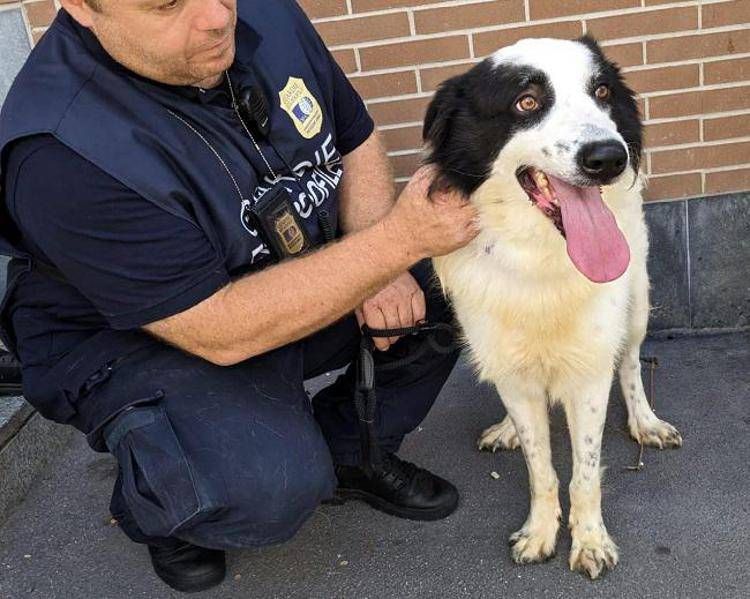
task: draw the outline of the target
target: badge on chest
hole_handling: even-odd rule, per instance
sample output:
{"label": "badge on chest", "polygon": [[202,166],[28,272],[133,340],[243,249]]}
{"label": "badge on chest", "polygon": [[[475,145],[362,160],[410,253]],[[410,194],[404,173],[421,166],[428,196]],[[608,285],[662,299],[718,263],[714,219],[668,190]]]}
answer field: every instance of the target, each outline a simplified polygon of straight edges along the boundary
{"label": "badge on chest", "polygon": [[293,205],[292,198],[288,190],[282,186],[278,186],[262,196],[252,208],[253,219],[261,232],[266,243],[271,248],[277,259],[281,259],[298,255],[309,249],[312,245],[303,225],[302,221]]}

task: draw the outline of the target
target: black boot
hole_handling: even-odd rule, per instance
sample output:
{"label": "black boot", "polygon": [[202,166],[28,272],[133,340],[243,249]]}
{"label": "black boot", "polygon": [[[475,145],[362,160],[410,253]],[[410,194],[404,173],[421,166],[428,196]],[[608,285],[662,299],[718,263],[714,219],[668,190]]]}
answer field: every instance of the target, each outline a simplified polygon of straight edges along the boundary
{"label": "black boot", "polygon": [[222,582],[226,573],[225,555],[224,551],[213,550],[199,547],[183,541],[175,540],[173,545],[167,547],[148,545],[153,567],[157,575],[168,585],[174,589],[187,593],[202,591],[214,587]]}
{"label": "black boot", "polygon": [[351,499],[358,499],[364,501],[376,509],[398,517],[414,520],[436,520],[444,518],[454,512],[458,505],[459,495],[456,487],[447,481],[429,472],[399,458],[394,454],[385,454],[379,470],[370,476],[360,467],[338,465],[335,469],[338,480],[338,484],[333,503],[342,503]]}
{"label": "black boot", "polygon": [[21,364],[6,350],[0,348],[0,395],[22,395]]}

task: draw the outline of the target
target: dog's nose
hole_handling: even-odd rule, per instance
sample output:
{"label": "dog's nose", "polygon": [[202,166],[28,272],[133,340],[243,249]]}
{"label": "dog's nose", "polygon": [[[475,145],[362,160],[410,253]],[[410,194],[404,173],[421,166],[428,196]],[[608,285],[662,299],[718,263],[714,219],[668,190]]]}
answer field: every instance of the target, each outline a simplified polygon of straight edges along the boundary
{"label": "dog's nose", "polygon": [[606,183],[620,175],[626,169],[628,158],[626,148],[617,140],[605,141],[588,143],[581,148],[578,154],[577,160],[580,167],[585,174],[599,182]]}

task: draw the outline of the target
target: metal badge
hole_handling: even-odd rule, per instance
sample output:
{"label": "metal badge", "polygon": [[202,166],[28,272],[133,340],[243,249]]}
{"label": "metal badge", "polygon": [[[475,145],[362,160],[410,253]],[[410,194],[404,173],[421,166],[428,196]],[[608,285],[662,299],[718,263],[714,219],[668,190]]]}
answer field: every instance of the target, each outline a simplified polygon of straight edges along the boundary
{"label": "metal badge", "polygon": [[305,237],[301,229],[290,210],[284,209],[283,211],[275,215],[274,227],[280,242],[284,245],[287,254],[292,255],[300,253],[305,248]]}

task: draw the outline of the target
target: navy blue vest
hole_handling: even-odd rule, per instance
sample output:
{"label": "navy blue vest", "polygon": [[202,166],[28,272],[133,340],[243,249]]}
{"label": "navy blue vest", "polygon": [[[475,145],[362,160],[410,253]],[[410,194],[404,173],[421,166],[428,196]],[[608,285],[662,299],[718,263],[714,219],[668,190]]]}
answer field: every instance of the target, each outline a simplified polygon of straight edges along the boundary
{"label": "navy blue vest", "polygon": [[[287,188],[313,242],[323,239],[316,213],[326,211],[330,222],[336,224],[338,184],[343,173],[333,115],[332,80],[327,51],[294,0],[245,0],[238,2],[237,49],[235,62],[229,72],[235,88],[259,84],[269,101],[271,125],[269,139],[260,145],[272,169],[282,177],[274,181],[260,155],[250,164],[239,148],[251,143],[232,109],[206,110],[200,105],[130,72],[110,59],[104,60],[89,48],[79,27],[63,9],[17,76],[0,114],[0,166],[2,170],[6,150],[13,141],[36,134],[50,134],[132,190],[172,214],[199,226],[224,260],[228,273],[237,274],[262,267],[271,261],[270,253],[247,218],[247,208],[277,184]],[[8,222],[0,222],[0,253],[14,256],[9,273],[8,298],[18,277],[34,267],[31,257],[17,242]],[[116,357],[130,341],[119,344],[104,339],[86,355],[97,354],[99,360]],[[57,421],[70,421],[71,409],[51,404],[39,410]],[[0,308],[4,341],[12,348],[14,343],[12,327]],[[143,340],[136,335],[135,346]],[[71,362],[81,364],[80,356]]]}

